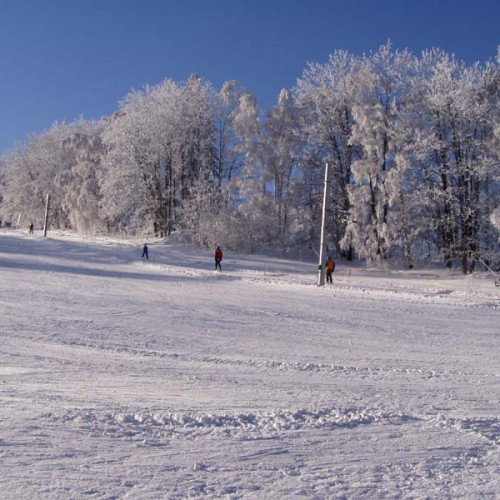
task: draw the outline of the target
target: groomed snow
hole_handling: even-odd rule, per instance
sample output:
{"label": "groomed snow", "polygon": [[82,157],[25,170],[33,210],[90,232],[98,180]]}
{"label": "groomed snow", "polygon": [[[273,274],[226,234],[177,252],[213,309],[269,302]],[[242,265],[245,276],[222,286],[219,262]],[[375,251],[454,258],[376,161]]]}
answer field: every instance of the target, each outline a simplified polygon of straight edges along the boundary
{"label": "groomed snow", "polygon": [[500,376],[499,347],[500,290],[488,273],[469,276],[432,269],[399,272],[370,270],[338,262],[333,286],[316,287],[316,264],[226,253],[222,273],[212,272],[212,254],[170,241],[150,241],[150,261],[141,262],[142,241],[83,238],[63,233],[49,233],[49,238],[1,229],[0,234],[0,498],[18,499],[301,498],[386,498],[479,499],[499,497]]}

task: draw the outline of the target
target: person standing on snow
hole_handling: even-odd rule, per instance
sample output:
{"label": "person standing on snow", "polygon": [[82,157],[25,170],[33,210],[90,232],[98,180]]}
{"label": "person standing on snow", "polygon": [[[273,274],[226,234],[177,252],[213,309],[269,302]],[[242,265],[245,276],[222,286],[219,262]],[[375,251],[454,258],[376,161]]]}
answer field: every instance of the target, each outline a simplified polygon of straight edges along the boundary
{"label": "person standing on snow", "polygon": [[147,261],[148,259],[148,248],[147,244],[144,244],[143,248],[142,259],[146,258]]}
{"label": "person standing on snow", "polygon": [[332,276],[333,273],[335,269],[335,263],[331,257],[329,256],[326,262],[326,279],[327,283],[333,283]]}
{"label": "person standing on snow", "polygon": [[34,225],[32,222],[29,227],[29,233],[32,234],[34,233]]}
{"label": "person standing on snow", "polygon": [[223,253],[220,247],[221,246],[217,246],[214,257],[215,257],[215,270],[217,270],[217,268],[221,271],[222,271],[221,266],[221,262],[223,257]]}

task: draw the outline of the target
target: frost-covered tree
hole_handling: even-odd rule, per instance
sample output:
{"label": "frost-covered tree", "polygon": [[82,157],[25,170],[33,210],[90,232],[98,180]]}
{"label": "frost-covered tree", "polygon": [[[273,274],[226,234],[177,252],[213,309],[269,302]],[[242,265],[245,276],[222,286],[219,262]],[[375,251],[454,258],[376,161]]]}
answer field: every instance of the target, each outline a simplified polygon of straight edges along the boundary
{"label": "frost-covered tree", "polygon": [[343,243],[344,246],[352,245],[360,256],[371,261],[387,258],[392,246],[399,244],[391,212],[393,208],[391,202],[398,199],[392,196],[392,189],[398,189],[394,183],[398,177],[389,173],[397,167],[395,161],[400,150],[404,147],[405,135],[401,130],[400,124],[405,100],[410,90],[408,77],[413,58],[408,51],[394,51],[388,42],[376,52],[363,58],[360,70],[357,75],[357,102],[353,108],[354,124],[351,143],[362,147],[362,157],[354,162],[351,169],[354,181],[349,187],[349,197],[351,208],[351,216]]}
{"label": "frost-covered tree", "polygon": [[188,200],[192,184],[197,180],[204,180],[209,184],[213,183],[214,163],[214,135],[213,112],[210,99],[211,87],[203,82],[199,76],[195,75],[190,78],[182,89],[182,97],[181,118],[177,126],[177,137],[174,143],[175,163],[179,171],[181,200]]}
{"label": "frost-covered tree", "polygon": [[113,230],[126,231],[141,231],[166,220],[163,192],[162,174],[165,175],[165,160],[162,155],[162,149],[153,133],[155,129],[153,114],[158,111],[149,97],[151,90],[147,88],[144,93],[136,92],[129,94],[122,105],[121,110],[113,115],[103,136],[106,152],[99,178],[103,198],[102,209]]}
{"label": "frost-covered tree", "polygon": [[105,125],[104,121],[98,122],[89,122],[81,121],[78,128],[64,143],[65,147],[71,149],[73,153],[73,160],[70,168],[66,173],[64,196],[62,200],[62,207],[67,212],[71,227],[80,232],[101,232],[106,230],[106,222],[101,213],[100,206],[102,198],[98,181],[98,175],[101,168],[103,155],[102,132]]}
{"label": "frost-covered tree", "polygon": [[261,162],[261,148],[264,143],[261,116],[261,110],[257,99],[247,91],[240,96],[238,108],[234,118],[234,129],[239,142],[239,149],[244,156],[244,167],[235,183],[237,194],[235,209],[233,213],[233,219],[237,222],[231,226],[236,229],[235,234],[240,238],[236,245],[251,251],[255,251],[264,245],[268,245],[274,239],[276,228],[272,201],[266,188],[266,178],[264,168]]}
{"label": "frost-covered tree", "polygon": [[213,126],[207,86],[197,77],[192,77],[184,86],[167,79],[159,85],[130,93],[122,103],[120,111],[115,114],[103,137],[107,150],[101,181],[103,196],[103,209],[112,224],[120,230],[133,231],[145,231],[164,232],[178,222],[177,217],[182,206],[189,200],[191,186],[198,181],[212,182],[213,147]]}
{"label": "frost-covered tree", "polygon": [[446,265],[451,266],[453,257],[459,257],[463,273],[473,270],[476,257],[483,253],[482,236],[491,222],[487,203],[491,195],[487,193],[493,188],[491,146],[493,134],[492,105],[498,98],[498,93],[492,98],[491,75],[477,64],[469,67],[440,50],[424,52],[420,65],[419,100],[414,110],[415,120],[423,124],[416,149],[416,155],[423,164],[424,172],[421,189],[422,203],[428,207],[429,213],[428,222],[435,231],[435,244],[443,256]]}
{"label": "frost-covered tree", "polygon": [[427,51],[419,58],[386,44],[370,55],[359,57],[340,50],[333,53],[326,64],[309,64],[292,93],[283,89],[274,108],[262,111],[255,97],[235,81],[226,82],[219,92],[196,75],[183,84],[169,80],[128,93],[115,114],[97,123],[80,120],[69,125],[54,125],[49,131],[33,136],[0,159],[0,215],[3,220],[42,223],[47,193],[52,195],[51,225],[84,231],[167,232],[173,227],[187,229],[197,243],[209,247],[216,243],[256,251],[266,245],[286,250],[316,243],[318,237],[325,162],[331,164],[331,193],[327,208],[327,242],[346,258],[359,257],[371,261],[403,256],[410,268],[419,259],[441,256],[447,265],[459,259],[464,272],[473,270],[476,259],[493,262],[499,249],[500,163],[500,61],[469,67],[440,50]]}
{"label": "frost-covered tree", "polygon": [[[306,144],[302,160],[303,180],[301,205],[310,212],[309,224],[312,231],[311,238],[317,233],[322,195],[324,166],[327,161],[332,167],[331,183],[332,187],[328,208],[328,231],[338,252],[344,253],[339,244],[344,236],[351,209],[348,190],[352,181],[351,170],[353,162],[360,158],[360,147],[352,144],[351,138],[354,121],[352,110],[356,102],[356,86],[357,74],[360,69],[360,62],[358,58],[346,51],[334,51],[326,64],[310,63],[300,79],[294,93],[297,101],[303,112],[303,127]],[[353,248],[348,246],[344,255],[350,260],[353,256]]]}
{"label": "frost-covered tree", "polygon": [[500,122],[500,46],[499,46],[496,60],[496,64],[492,63],[488,65],[485,72],[482,92],[482,96],[490,105],[487,111],[487,114],[493,129],[493,134],[489,146],[488,158],[489,158],[488,174],[485,184],[483,203],[483,209],[484,217],[490,219],[485,222],[484,239],[484,247],[483,256],[489,262],[497,261],[497,264],[500,268],[500,262],[498,262],[498,255],[500,239]]}
{"label": "frost-covered tree", "polygon": [[289,92],[282,89],[277,104],[270,112],[266,113],[265,120],[261,127],[259,144],[252,154],[253,158],[261,167],[261,175],[266,186],[265,193],[272,198],[272,211],[275,220],[274,227],[271,233],[275,242],[282,248],[289,246],[291,237],[290,228],[292,213],[291,209],[293,177],[297,170],[297,165],[303,145],[303,138],[300,131],[299,112]]}
{"label": "frost-covered tree", "polygon": [[225,82],[219,93],[212,92],[212,111],[215,133],[213,173],[211,182],[197,181],[191,188],[190,203],[183,206],[182,215],[186,227],[190,229],[195,240],[204,246],[212,247],[219,243],[228,248],[246,247],[248,235],[240,221],[241,217],[238,208],[245,201],[242,197],[242,186],[246,177],[243,173],[245,164],[250,161],[247,157],[246,142],[256,128],[258,112],[258,103],[252,95],[235,81]]}
{"label": "frost-covered tree", "polygon": [[241,96],[239,109],[235,117],[235,131],[240,142],[240,148],[245,154],[245,167],[237,184],[240,196],[238,210],[239,217],[244,218],[252,243],[252,251],[260,245],[277,245],[282,249],[289,248],[293,238],[291,231],[294,213],[292,193],[294,184],[294,175],[297,171],[297,165],[304,140],[300,130],[299,112],[290,93],[282,89],[276,106],[271,110],[261,114],[255,99],[248,94]]}
{"label": "frost-covered tree", "polygon": [[239,173],[243,164],[243,153],[239,145],[239,141],[235,129],[235,121],[237,113],[239,112],[240,100],[247,91],[237,82],[233,80],[224,83],[220,92],[213,95],[213,111],[215,126],[215,139],[214,178],[217,187],[221,187],[225,183],[231,182],[233,176]]}
{"label": "frost-covered tree", "polygon": [[[247,167],[251,166],[256,169],[259,166],[255,164],[255,157],[261,141],[261,125],[260,120],[261,110],[258,101],[250,92],[246,91],[240,95],[237,109],[234,115],[234,130],[239,142],[239,149],[244,156],[244,165]],[[265,191],[265,184],[260,187]],[[261,172],[255,172],[256,175]]]}
{"label": "frost-covered tree", "polygon": [[80,120],[71,125],[61,124],[55,124],[47,131],[37,135],[30,136],[25,144],[21,144],[3,159],[4,190],[3,195],[2,209],[3,217],[9,219],[17,218],[23,224],[31,221],[39,227],[43,224],[47,194],[51,196],[51,206],[50,223],[52,227],[71,227],[69,207],[65,205],[64,201],[70,187],[71,170],[75,164],[75,151],[72,144],[72,138],[84,126],[84,122]]}
{"label": "frost-covered tree", "polygon": [[194,240],[205,247],[213,247],[218,244],[222,244],[226,247],[234,247],[236,241],[232,227],[232,216],[234,209],[234,198],[235,194],[234,179],[241,171],[244,159],[235,129],[235,119],[239,110],[240,98],[246,91],[239,83],[233,80],[223,84],[220,92],[210,91],[210,98],[214,127],[213,163],[212,182],[196,181],[191,188],[190,203],[185,205],[183,211],[183,219],[185,226],[191,230]]}

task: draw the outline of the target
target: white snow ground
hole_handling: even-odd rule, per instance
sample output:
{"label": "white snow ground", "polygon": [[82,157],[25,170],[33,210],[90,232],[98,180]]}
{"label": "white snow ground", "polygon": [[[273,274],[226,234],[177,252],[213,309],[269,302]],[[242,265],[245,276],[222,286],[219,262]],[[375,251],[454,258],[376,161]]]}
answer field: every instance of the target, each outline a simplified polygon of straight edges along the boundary
{"label": "white snow ground", "polygon": [[150,243],[150,262],[140,261],[142,241],[87,240],[63,233],[31,236],[22,231],[0,230],[0,498],[10,499],[306,498],[440,498],[499,498],[500,375],[499,348],[500,291],[489,274],[464,275],[433,270],[386,273],[351,267],[339,262],[333,286],[317,288],[315,264],[251,256],[225,255],[222,274],[212,271],[212,254],[163,240]]}

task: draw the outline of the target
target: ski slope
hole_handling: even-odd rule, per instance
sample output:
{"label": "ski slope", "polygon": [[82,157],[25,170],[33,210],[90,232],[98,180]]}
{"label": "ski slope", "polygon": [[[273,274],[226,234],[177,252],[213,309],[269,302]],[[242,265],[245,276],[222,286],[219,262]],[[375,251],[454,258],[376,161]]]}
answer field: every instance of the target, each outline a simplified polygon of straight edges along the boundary
{"label": "ski slope", "polygon": [[500,497],[500,376],[499,347],[500,291],[489,274],[469,276],[432,269],[383,272],[337,263],[333,286],[316,287],[316,263],[225,253],[222,273],[213,272],[213,254],[171,241],[149,241],[150,261],[141,262],[142,240],[85,239],[68,233],[50,233],[50,238],[2,229],[0,235],[0,498],[42,499],[312,498],[400,498],[479,499]]}

